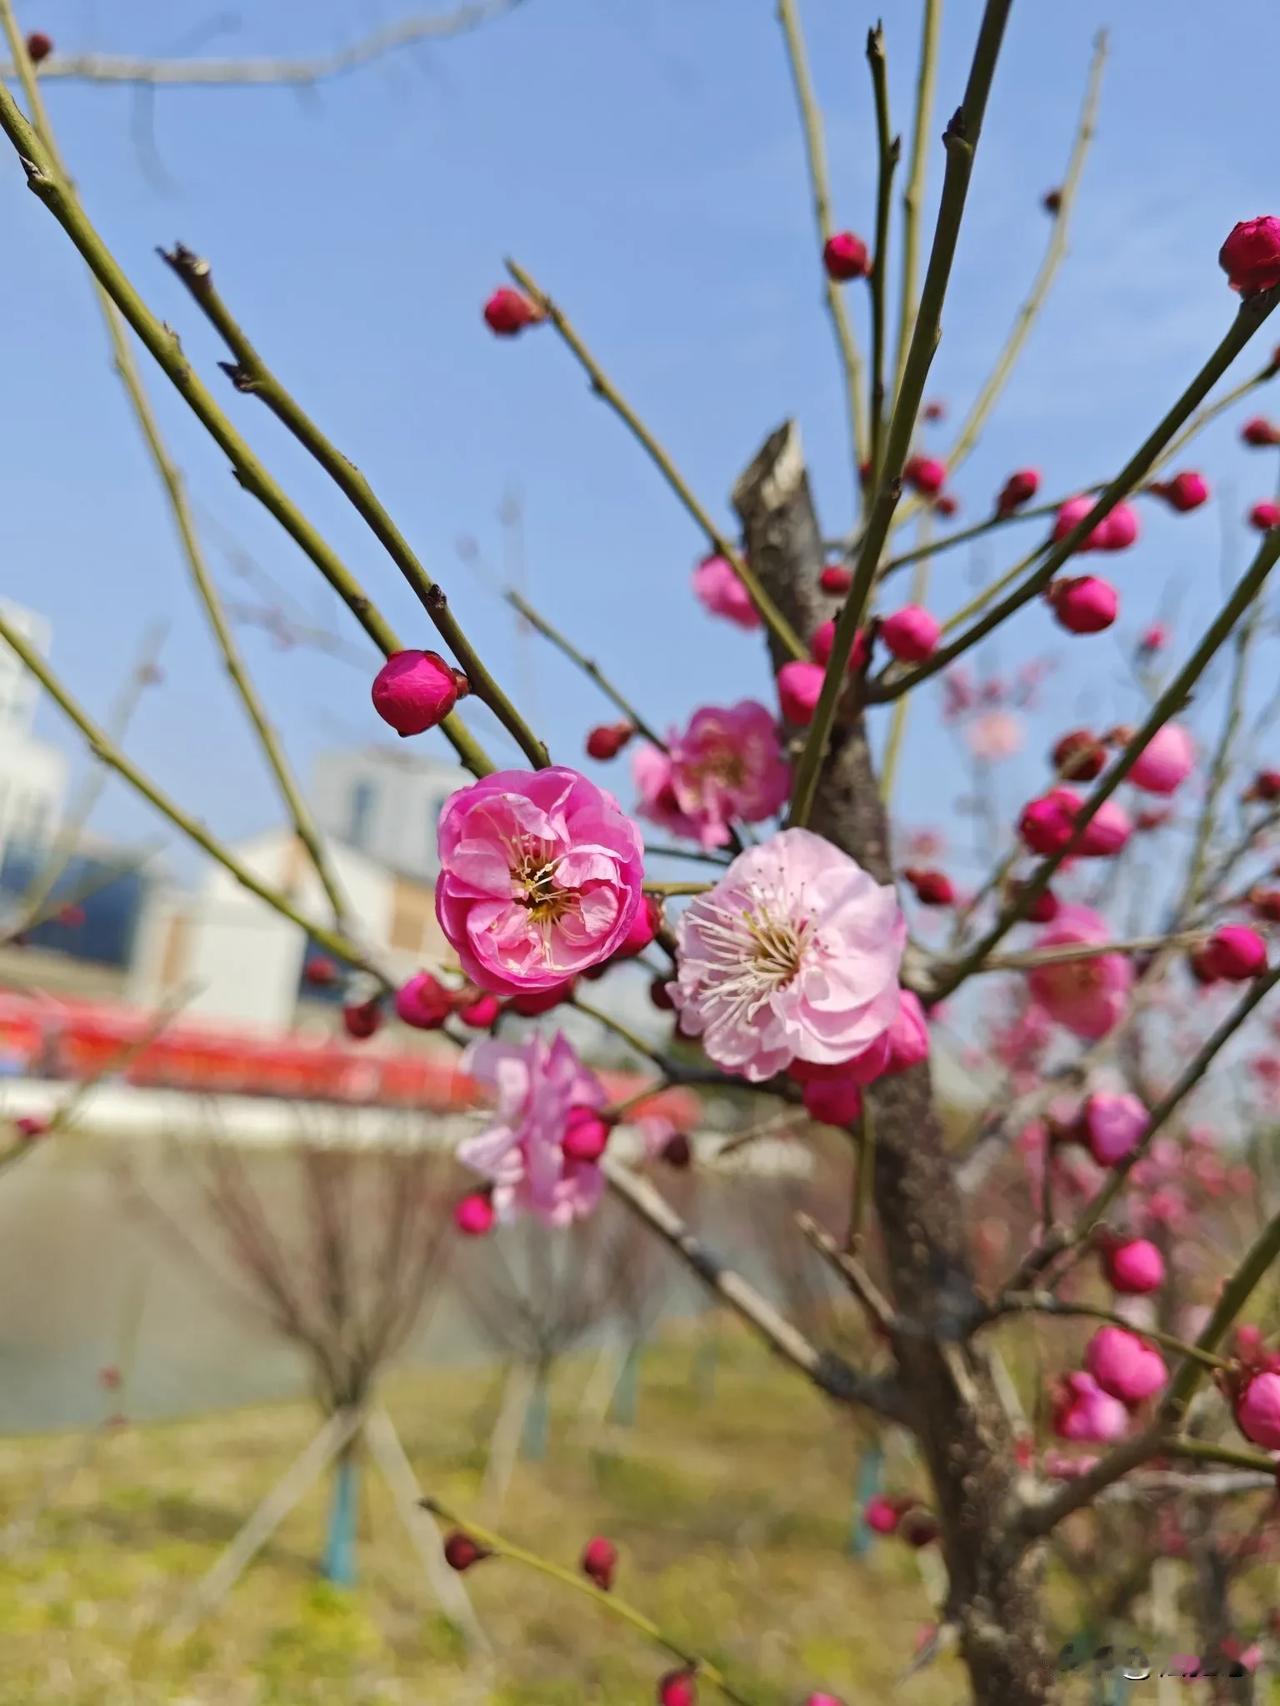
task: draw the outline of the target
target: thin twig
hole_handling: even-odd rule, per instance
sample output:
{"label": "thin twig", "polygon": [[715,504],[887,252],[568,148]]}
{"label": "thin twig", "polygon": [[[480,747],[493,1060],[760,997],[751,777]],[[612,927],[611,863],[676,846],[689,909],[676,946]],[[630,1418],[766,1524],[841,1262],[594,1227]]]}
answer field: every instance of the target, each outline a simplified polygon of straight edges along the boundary
{"label": "thin twig", "polygon": [[916,293],[920,227],[935,90],[941,10],[941,0],[924,0],[920,54],[915,94],[912,141],[908,172],[902,203],[903,223],[903,244],[894,392],[900,387],[917,311]]}
{"label": "thin twig", "polygon": [[807,1214],[801,1213],[796,1216],[797,1226],[804,1237],[856,1296],[876,1327],[886,1335],[891,1335],[895,1327],[895,1312],[889,1301],[880,1290],[857,1257],[842,1249],[838,1243]]}
{"label": "thin twig", "polygon": [[508,588],[503,595],[514,610],[587,676],[645,739],[661,750],[666,750],[666,744],[649,723],[602,672],[597,663],[582,653],[514,588]]}
{"label": "thin twig", "polygon": [[877,204],[873,266],[870,282],[872,318],[872,343],[870,397],[871,439],[870,443],[871,489],[877,489],[880,472],[880,456],[885,425],[885,387],[888,239],[893,178],[900,158],[901,140],[891,134],[884,34],[881,23],[868,32],[866,52],[872,79],[877,131],[878,167]]}

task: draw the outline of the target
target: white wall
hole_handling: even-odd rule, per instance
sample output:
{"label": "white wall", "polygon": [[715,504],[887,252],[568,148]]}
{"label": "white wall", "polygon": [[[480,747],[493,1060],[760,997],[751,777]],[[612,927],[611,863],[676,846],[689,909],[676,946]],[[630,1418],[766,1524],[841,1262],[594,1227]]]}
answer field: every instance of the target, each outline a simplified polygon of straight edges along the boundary
{"label": "white wall", "polygon": [[470,779],[463,772],[443,762],[386,746],[322,753],[316,762],[311,800],[317,822],[329,836],[398,871],[430,880],[437,874],[436,827],[440,810],[448,796]]}
{"label": "white wall", "polygon": [[[67,760],[60,751],[31,735],[40,686],[12,651],[0,644],[0,860],[9,844],[41,846],[51,843],[61,819],[67,779]],[[48,653],[51,635],[50,626],[41,616],[1,599],[6,618],[42,653]]]}

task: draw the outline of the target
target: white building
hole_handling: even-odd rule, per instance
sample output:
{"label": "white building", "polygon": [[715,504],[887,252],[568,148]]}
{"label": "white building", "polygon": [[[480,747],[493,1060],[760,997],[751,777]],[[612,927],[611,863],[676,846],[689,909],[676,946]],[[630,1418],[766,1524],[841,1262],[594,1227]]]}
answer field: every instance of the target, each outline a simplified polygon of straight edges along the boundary
{"label": "white building", "polygon": [[437,873],[437,823],[446,799],[471,778],[462,771],[443,762],[384,745],[327,752],[317,759],[310,799],[315,819],[326,836],[403,875],[431,881]]}
{"label": "white building", "polygon": [[[61,818],[67,779],[67,760],[61,752],[32,734],[40,688],[36,680],[12,651],[0,642],[0,865],[10,847],[38,850],[51,843]],[[42,655],[49,652],[51,628],[46,619],[5,599],[0,601],[6,618]]]}

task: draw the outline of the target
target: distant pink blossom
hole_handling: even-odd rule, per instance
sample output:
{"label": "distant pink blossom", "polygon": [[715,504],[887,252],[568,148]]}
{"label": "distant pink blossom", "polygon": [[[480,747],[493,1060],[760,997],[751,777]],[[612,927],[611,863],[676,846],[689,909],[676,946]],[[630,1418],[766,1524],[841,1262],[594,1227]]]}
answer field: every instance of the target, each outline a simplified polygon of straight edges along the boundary
{"label": "distant pink blossom", "polygon": [[728,844],[732,820],[754,823],[772,817],[786,802],[790,787],[790,769],[782,753],[773,715],[761,704],[747,700],[728,708],[704,707],[695,712],[685,732],[671,731],[666,752],[651,746],[638,748],[632,763],[639,797],[639,814],[709,848]]}
{"label": "distant pink blossom", "polygon": [[612,796],[572,769],[551,767],[541,770],[496,772],[456,792],[446,803],[439,824],[440,875],[436,889],[436,915],[468,978],[484,991],[514,996],[549,989],[610,958],[623,945],[642,901],[643,851],[639,833]]}
{"label": "distant pink blossom", "polygon": [[[1128,957],[1117,953],[1100,953],[1087,958],[1039,965],[1028,972],[1028,984],[1032,997],[1055,1021],[1077,1035],[1096,1040],[1111,1030],[1125,1012],[1133,975]],[[1098,914],[1083,906],[1062,906],[1052,924],[1035,939],[1036,949],[1082,945],[1099,945],[1112,939],[1109,926]]]}
{"label": "distant pink blossom", "polygon": [[1055,1434],[1066,1440],[1109,1444],[1124,1437],[1129,1428],[1129,1417],[1125,1405],[1102,1389],[1090,1374],[1077,1371],[1064,1376],[1055,1395],[1053,1407],[1053,1426]]}
{"label": "distant pink blossom", "polygon": [[720,616],[746,630],[753,630],[761,626],[761,618],[744,583],[730,562],[722,556],[714,555],[702,560],[695,568],[692,579],[695,596],[711,614]]}
{"label": "distant pink blossom", "polygon": [[795,827],[739,854],[713,889],[690,903],[677,924],[677,980],[669,986],[685,1035],[699,1036],[711,1060],[754,1081],[766,1079],[796,1060],[835,1065],[872,1046],[899,1018],[898,972],[905,939],[905,923],[893,888],[879,885],[862,867],[823,837]]}
{"label": "distant pink blossom", "polygon": [[519,1043],[484,1039],[470,1044],[462,1059],[463,1070],[496,1097],[495,1124],[458,1145],[458,1159],[491,1182],[494,1216],[503,1223],[528,1212],[551,1226],[562,1226],[593,1211],[603,1194],[603,1178],[598,1164],[568,1158],[562,1146],[573,1109],[599,1109],[607,1099],[597,1077],[582,1065],[570,1043],[559,1032],[551,1042],[536,1034]]}
{"label": "distant pink blossom", "polygon": [[969,724],[965,736],[969,748],[974,757],[986,762],[999,762],[1015,755],[1022,747],[1024,740],[1022,721],[1010,711],[994,710],[974,718]]}
{"label": "distant pink blossom", "polygon": [[1081,1115],[1081,1123],[1087,1144],[1091,1153],[1100,1166],[1113,1167],[1126,1157],[1139,1143],[1149,1123],[1148,1110],[1137,1096],[1129,1092],[1119,1093],[1097,1092],[1086,1098]]}
{"label": "distant pink blossom", "polygon": [[1192,737],[1181,724],[1167,723],[1157,730],[1140,754],[1128,774],[1128,780],[1137,787],[1158,795],[1171,795],[1193,770],[1196,759],[1196,749]]}

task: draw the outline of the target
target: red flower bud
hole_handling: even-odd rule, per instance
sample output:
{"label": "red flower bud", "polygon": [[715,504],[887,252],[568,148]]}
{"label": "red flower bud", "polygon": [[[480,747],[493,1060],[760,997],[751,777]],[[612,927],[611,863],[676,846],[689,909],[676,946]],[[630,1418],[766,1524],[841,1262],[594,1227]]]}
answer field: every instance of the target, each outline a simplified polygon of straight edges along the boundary
{"label": "red flower bud", "polygon": [[1118,610],[1118,594],[1112,585],[1099,577],[1082,576],[1055,581],[1046,589],[1045,596],[1059,625],[1071,633],[1090,634],[1105,630],[1115,621]]}
{"label": "red flower bud", "polygon": [[1280,525],[1280,505],[1274,501],[1265,500],[1254,504],[1249,511],[1248,518],[1251,525],[1260,531],[1266,532]]}
{"label": "red flower bud", "polygon": [[372,689],[372,700],[377,714],[403,737],[421,733],[437,725],[452,712],[458,699],[470,690],[466,677],[433,652],[404,650],[389,657],[375,678]]}
{"label": "red flower bud", "polygon": [[1275,427],[1265,417],[1257,416],[1246,421],[1241,429],[1241,438],[1244,443],[1253,447],[1273,447],[1280,441]]}
{"label": "red flower bud", "polygon": [[339,975],[337,966],[331,958],[321,954],[313,954],[304,962],[303,975],[305,982],[315,987],[330,987],[337,982]]}
{"label": "red flower bud", "polygon": [[33,31],[26,37],[26,51],[33,64],[38,64],[47,59],[54,50],[54,42],[48,34],[40,31]]}
{"label": "red flower bud", "polygon": [[913,1547],[919,1549],[937,1540],[940,1532],[940,1526],[934,1513],[921,1509],[912,1509],[903,1516],[899,1529],[900,1537]]}
{"label": "red flower bud", "polygon": [[1008,477],[997,498],[996,511],[999,516],[1010,515],[1036,495],[1040,485],[1040,475],[1037,470],[1028,468],[1016,471]]}
{"label": "red flower bud", "polygon": [[[1051,889],[1047,889],[1032,902],[1023,915],[1029,922],[1038,923],[1052,922],[1061,910],[1061,904]],[[1011,889],[1012,895],[1016,897],[1025,885],[1016,882]]]}
{"label": "red flower bud", "polygon": [[911,604],[885,617],[881,625],[880,633],[886,647],[894,658],[907,663],[921,663],[930,657],[937,647],[941,632],[941,625],[936,617],[919,605]]}
{"label": "red flower bud", "polygon": [[834,596],[841,596],[848,592],[852,584],[852,572],[842,564],[834,563],[825,566],[821,571],[819,578],[820,585],[823,591]]}
{"label": "red flower bud", "polygon": [[598,760],[610,760],[628,743],[635,731],[630,721],[621,721],[613,724],[596,726],[589,731],[586,742],[586,750],[589,756]]}
{"label": "red flower bud", "polygon": [[1175,510],[1181,513],[1189,512],[1201,506],[1208,500],[1210,493],[1207,481],[1198,472],[1184,471],[1173,477],[1170,481],[1153,483],[1149,488],[1152,493],[1164,499]]}
{"label": "red flower bud", "polygon": [[682,1172],[690,1166],[692,1159],[692,1147],[688,1136],[684,1132],[674,1131],[666,1141],[661,1150],[659,1158],[667,1165]]}
{"label": "red flower bud", "polygon": [[934,423],[942,421],[945,417],[946,411],[945,406],[940,400],[930,400],[923,408],[922,417],[925,422]]}
{"label": "red flower bud", "polygon": [[903,481],[920,494],[927,497],[936,497],[941,491],[946,481],[947,467],[940,459],[920,456],[910,456],[903,469]]}
{"label": "red flower bud", "polygon": [[592,1537],[585,1546],[580,1562],[581,1571],[602,1591],[607,1592],[612,1588],[618,1562],[617,1547],[605,1537]]}
{"label": "red flower bud", "polygon": [[561,1143],[562,1151],[568,1159],[586,1163],[598,1162],[608,1145],[611,1129],[609,1123],[594,1109],[586,1106],[574,1106],[569,1110]]}
{"label": "red flower bud", "polygon": [[409,978],[396,993],[394,1003],[396,1013],[402,1022],[413,1028],[428,1030],[440,1028],[453,1010],[453,996],[433,975],[424,971]]}
{"label": "red flower bud", "polygon": [[820,663],[791,660],[778,671],[777,684],[780,708],[785,721],[799,727],[806,727],[812,720],[821,692],[825,671]]}
{"label": "red flower bud", "polygon": [[860,1087],[851,1079],[812,1079],[803,1085],[803,1104],[813,1120],[839,1127],[847,1126],[860,1116],[862,1104]]}
{"label": "red flower bud", "polygon": [[1060,189],[1055,187],[1044,193],[1041,200],[1041,204],[1045,211],[1055,218],[1061,210],[1062,200],[1062,193]]}
{"label": "red flower bud", "polygon": [[466,1195],[454,1205],[453,1216],[456,1229],[469,1238],[484,1236],[491,1231],[495,1222],[495,1212],[488,1192],[478,1191]]}
{"label": "red flower bud", "polygon": [[[833,649],[836,623],[832,618],[818,625],[810,642],[812,658],[819,664],[825,667]],[[858,629],[850,653],[848,668],[850,673],[858,672],[866,663],[870,653],[865,629]]]}
{"label": "red flower bud", "polygon": [[658,1706],[697,1706],[697,1689],[693,1672],[687,1669],[667,1673],[659,1681],[657,1693]]}
{"label": "red flower bud", "polygon": [[1245,925],[1229,925],[1221,926],[1197,953],[1200,964],[1212,979],[1221,979],[1234,982],[1251,980],[1267,969],[1267,945],[1258,933]]}
{"label": "red flower bud", "polygon": [[24,1114],[16,1117],[13,1122],[15,1129],[21,1138],[27,1141],[34,1141],[45,1135],[50,1130],[51,1120],[45,1116],[32,1114]]}
{"label": "red flower bud", "polygon": [[823,251],[823,264],[829,278],[837,282],[844,282],[869,275],[871,270],[871,260],[865,243],[850,231],[833,234],[825,243]]}
{"label": "red flower bud", "polygon": [[1100,775],[1106,764],[1107,756],[1105,747],[1089,730],[1077,729],[1062,735],[1052,749],[1052,763],[1063,780],[1092,781]]}
{"label": "red flower bud", "polygon": [[668,978],[659,975],[651,981],[649,988],[650,1001],[654,1007],[661,1011],[673,1011],[675,1004],[668,990]]}
{"label": "red flower bud", "polygon": [[1268,769],[1257,773],[1246,795],[1247,798],[1270,802],[1280,799],[1280,771]]}
{"label": "red flower bud", "polygon": [[1280,282],[1280,219],[1268,216],[1262,216],[1238,223],[1227,237],[1219,253],[1219,264],[1226,273],[1230,287],[1244,296],[1249,296],[1271,288]]}
{"label": "red flower bud", "polygon": [[383,1022],[383,1013],[379,1001],[370,1000],[345,1004],[342,1013],[343,1025],[347,1035],[356,1040],[365,1040],[377,1032]]}
{"label": "red flower bud", "polygon": [[945,519],[950,519],[956,515],[960,507],[958,499],[952,494],[944,492],[937,496],[933,503],[933,507],[936,514]]}
{"label": "red flower bud", "polygon": [[488,1549],[482,1546],[462,1530],[454,1530],[446,1538],[444,1544],[444,1556],[450,1567],[460,1573],[469,1569],[477,1563],[492,1555]]}
{"label": "red flower bud", "polygon": [[481,1030],[487,1030],[491,1028],[501,1013],[501,1004],[498,997],[490,993],[482,993],[457,1008],[458,1017],[470,1028]]}
{"label": "red flower bud", "polygon": [[539,322],[545,317],[541,309],[520,291],[507,287],[501,287],[494,291],[486,303],[483,312],[485,322],[494,333],[501,336],[513,336],[526,327]]}
{"label": "red flower bud", "polygon": [[1249,897],[1250,905],[1256,916],[1268,922],[1276,923],[1280,921],[1280,889],[1267,889],[1260,886],[1252,890]]}
{"label": "red flower bud", "polygon": [[929,869],[908,868],[903,873],[906,880],[912,887],[918,899],[923,905],[942,907],[953,905],[955,898],[954,887],[949,877],[941,871]]}
{"label": "red flower bud", "polygon": [[570,978],[547,989],[525,992],[511,997],[508,1004],[511,1010],[521,1017],[535,1017],[553,1009],[572,994],[576,980]]}

